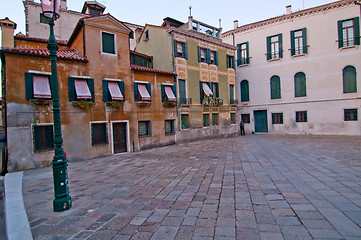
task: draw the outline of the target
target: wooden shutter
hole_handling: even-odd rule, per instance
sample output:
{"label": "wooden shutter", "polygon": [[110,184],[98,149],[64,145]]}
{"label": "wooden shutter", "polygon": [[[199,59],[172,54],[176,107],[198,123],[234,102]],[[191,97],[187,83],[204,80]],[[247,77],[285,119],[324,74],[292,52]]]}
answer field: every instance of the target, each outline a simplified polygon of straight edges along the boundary
{"label": "wooden shutter", "polygon": [[94,86],[94,80],[92,79],[87,79],[87,83],[91,94],[92,95],[91,100],[93,102],[95,101]]}
{"label": "wooden shutter", "polygon": [[245,64],[249,64],[250,59],[249,54],[249,42],[246,42],[246,55]]}
{"label": "wooden shutter", "polygon": [[230,100],[232,104],[234,101],[234,85],[230,84],[232,85],[229,85],[230,95]]}
{"label": "wooden shutter", "polygon": [[219,66],[218,65],[218,51],[214,51],[214,57],[215,65]]}
{"label": "wooden shutter", "polygon": [[134,101],[137,101],[135,102],[139,101],[138,86],[138,85],[136,82],[132,85],[134,85]]}
{"label": "wooden shutter", "polygon": [[291,41],[291,56],[294,56],[295,54],[295,31],[291,31],[290,33],[291,37],[290,35]]}
{"label": "wooden shutter", "polygon": [[308,53],[307,40],[307,32],[306,28],[303,28],[302,31],[303,47],[303,53],[306,54]]}
{"label": "wooden shutter", "polygon": [[237,66],[241,65],[241,44],[237,44],[238,49],[237,50]]}
{"label": "wooden shutter", "polygon": [[282,38],[282,34],[280,34],[278,35],[279,47],[279,58],[283,58],[283,53]]}
{"label": "wooden shutter", "polygon": [[148,83],[146,84],[146,88],[151,98],[152,95],[151,90],[151,85],[152,84]]}
{"label": "wooden shutter", "polygon": [[343,37],[342,24],[342,20],[341,20],[337,22],[338,26],[338,38],[339,48],[342,48],[343,46]]}
{"label": "wooden shutter", "polygon": [[161,92],[162,102],[166,101],[165,100],[165,88],[164,84],[161,84]]}
{"label": "wooden shutter", "polygon": [[247,80],[243,80],[241,83],[241,102],[245,102],[249,101],[249,85]]}
{"label": "wooden shutter", "polygon": [[352,66],[348,66],[344,68],[343,73],[343,93],[350,93],[357,92],[357,86],[356,73],[356,69]]}
{"label": "wooden shutter", "polygon": [[75,89],[75,79],[72,77],[68,77],[68,87],[69,101],[76,101],[77,99]]}
{"label": "wooden shutter", "polygon": [[173,47],[174,51],[173,55],[175,56],[173,57],[177,57],[178,54],[177,53],[178,49],[177,51],[177,42],[175,39],[173,42],[174,46]]}
{"label": "wooden shutter", "polygon": [[102,49],[104,53],[116,54],[115,53],[115,43],[114,34],[110,34],[108,33],[102,32],[102,44],[103,49]]}
{"label": "wooden shutter", "polygon": [[183,50],[182,54],[184,59],[188,59],[187,44],[188,43],[183,43]]}
{"label": "wooden shutter", "polygon": [[26,98],[27,100],[32,99],[33,99],[33,73],[30,73],[26,72],[25,75],[25,82]]}
{"label": "wooden shutter", "polygon": [[214,92],[215,97],[219,97],[219,87],[218,83],[213,83],[213,85],[214,85],[216,89],[215,90],[215,94]]}
{"label": "wooden shutter", "polygon": [[176,85],[172,85],[171,88],[175,97],[177,98],[177,92]]}
{"label": "wooden shutter", "polygon": [[280,78],[277,76],[273,76],[271,79],[270,83],[271,87],[271,99],[277,99],[281,98],[280,89]]}
{"label": "wooden shutter", "polygon": [[103,102],[105,102],[109,101],[109,93],[108,86],[108,82],[107,80],[103,80],[102,82],[103,94]]}
{"label": "wooden shutter", "polygon": [[186,93],[185,84],[185,80],[178,80],[179,84],[179,97],[180,101],[186,101]]}
{"label": "wooden shutter", "polygon": [[271,38],[270,36],[266,38],[267,46],[267,60],[270,60],[272,58],[271,47]]}
{"label": "wooden shutter", "polygon": [[235,68],[235,56],[231,56],[231,66],[234,70]]}
{"label": "wooden shutter", "polygon": [[123,96],[123,100],[120,100],[124,102],[125,101],[124,88],[124,82],[123,81],[119,81],[118,84],[119,84],[119,88]]}
{"label": "wooden shutter", "polygon": [[210,49],[206,49],[205,51],[206,63],[209,64],[211,63],[210,53]]}
{"label": "wooden shutter", "polygon": [[302,97],[306,96],[306,78],[304,73],[300,72],[295,75],[294,83],[295,85],[295,97]]}
{"label": "wooden shutter", "polygon": [[198,45],[198,62],[201,62],[201,49]]}
{"label": "wooden shutter", "polygon": [[353,20],[354,24],[354,39],[355,37],[354,44],[356,45],[360,45],[360,34],[359,21],[359,17],[355,17]]}
{"label": "wooden shutter", "polygon": [[200,92],[200,102],[202,105],[203,99],[203,94],[204,96],[203,89],[203,82],[202,81],[198,82],[201,84],[199,84]]}

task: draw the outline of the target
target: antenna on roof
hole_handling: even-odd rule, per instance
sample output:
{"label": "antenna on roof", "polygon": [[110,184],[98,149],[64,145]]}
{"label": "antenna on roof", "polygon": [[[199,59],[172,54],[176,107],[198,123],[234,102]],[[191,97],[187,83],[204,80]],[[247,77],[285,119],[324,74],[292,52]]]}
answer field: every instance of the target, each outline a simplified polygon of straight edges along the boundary
{"label": "antenna on roof", "polygon": [[189,16],[192,16],[191,12],[192,6],[189,6],[189,13],[190,11]]}
{"label": "antenna on roof", "polygon": [[219,28],[223,27],[221,25],[221,23],[222,19],[220,17],[219,22]]}

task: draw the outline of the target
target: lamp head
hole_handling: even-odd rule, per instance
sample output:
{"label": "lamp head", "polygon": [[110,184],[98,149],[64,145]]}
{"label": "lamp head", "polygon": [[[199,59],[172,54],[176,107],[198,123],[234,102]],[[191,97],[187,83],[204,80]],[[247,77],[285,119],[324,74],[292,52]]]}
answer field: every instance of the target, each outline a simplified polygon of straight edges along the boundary
{"label": "lamp head", "polygon": [[41,0],[42,11],[44,16],[51,19],[55,20],[59,18],[59,16],[60,0]]}

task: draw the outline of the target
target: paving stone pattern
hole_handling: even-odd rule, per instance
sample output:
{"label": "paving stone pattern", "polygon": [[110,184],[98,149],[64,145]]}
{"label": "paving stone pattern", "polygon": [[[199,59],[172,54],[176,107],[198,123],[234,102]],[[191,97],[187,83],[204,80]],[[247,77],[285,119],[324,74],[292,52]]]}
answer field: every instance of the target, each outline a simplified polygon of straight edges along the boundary
{"label": "paving stone pattern", "polygon": [[361,239],[361,137],[324,136],[247,135],[187,143],[73,163],[69,164],[69,186],[74,206],[68,211],[57,213],[52,211],[53,190],[52,171],[50,167],[41,169],[29,170],[24,173],[23,186],[24,199],[33,235],[37,239],[193,239]]}

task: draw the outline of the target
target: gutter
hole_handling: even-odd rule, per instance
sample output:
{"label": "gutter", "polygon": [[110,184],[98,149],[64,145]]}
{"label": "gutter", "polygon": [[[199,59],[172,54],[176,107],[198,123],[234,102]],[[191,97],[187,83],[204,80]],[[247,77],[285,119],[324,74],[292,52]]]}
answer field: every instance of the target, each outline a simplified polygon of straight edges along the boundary
{"label": "gutter", "polygon": [[1,170],[1,176],[3,176],[8,172],[7,169],[8,165],[7,148],[7,112],[6,83],[6,64],[5,57],[3,52],[0,52],[0,60],[2,63],[2,67],[1,71],[2,77],[2,103],[1,101],[2,109],[2,127],[4,128],[5,140],[5,150],[4,148],[5,153],[3,156]]}

